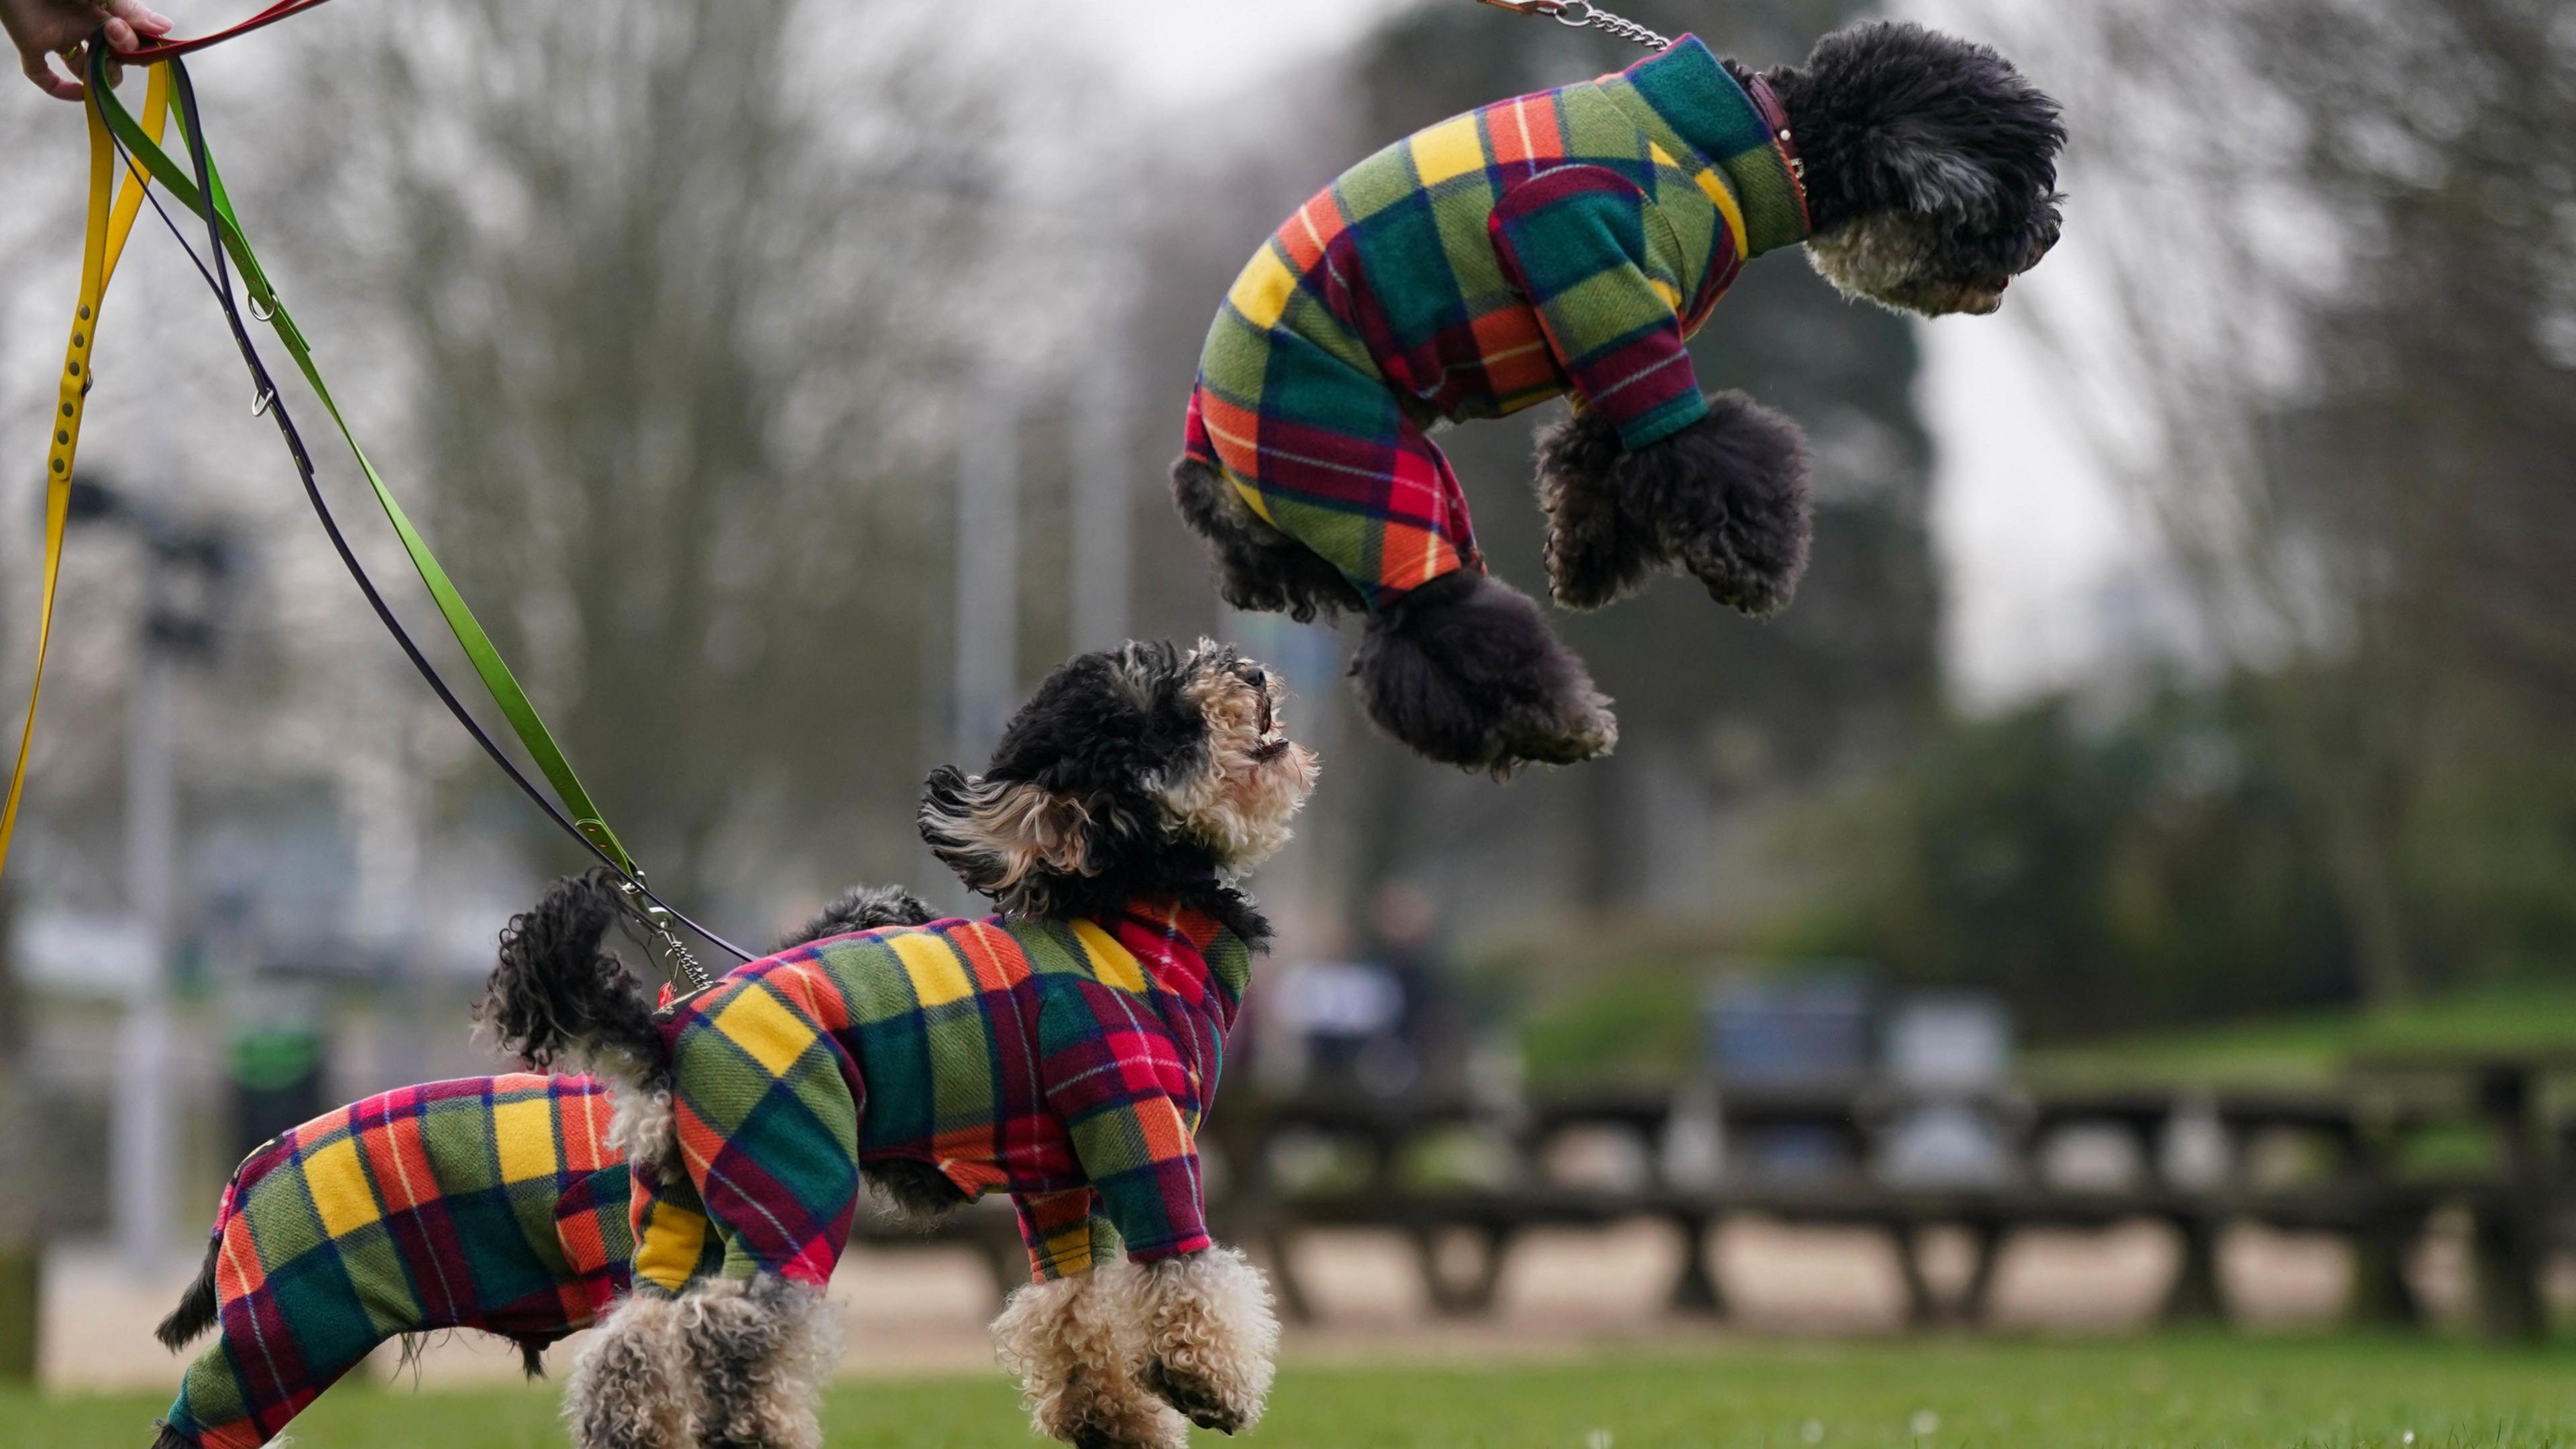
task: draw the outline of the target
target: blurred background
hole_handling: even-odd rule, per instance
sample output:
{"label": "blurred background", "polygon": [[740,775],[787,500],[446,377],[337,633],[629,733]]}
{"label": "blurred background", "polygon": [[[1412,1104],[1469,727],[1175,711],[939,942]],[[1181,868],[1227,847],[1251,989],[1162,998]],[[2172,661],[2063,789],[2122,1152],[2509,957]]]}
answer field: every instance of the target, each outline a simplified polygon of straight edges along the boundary
{"label": "blurred background", "polygon": [[[913,792],[931,764],[979,760],[1017,697],[1062,656],[1132,635],[1233,638],[1298,682],[1291,722],[1328,762],[1298,843],[1254,883],[1283,935],[1252,996],[1219,1124],[1234,1233],[1270,1254],[1310,1331],[1664,1332],[1677,1317],[1832,1330],[1972,1319],[2077,1327],[2218,1314],[2543,1328],[2561,1293],[2564,1068],[2576,1045],[2576,11],[2534,0],[1916,0],[1895,11],[1993,42],[2068,106],[2066,241],[1995,319],[1921,324],[1841,302],[1794,256],[1751,267],[1695,346],[1702,376],[1796,415],[1818,448],[1816,561],[1793,610],[1753,625],[1679,584],[1561,627],[1620,706],[1615,758],[1498,787],[1408,758],[1359,722],[1339,679],[1352,636],[1224,611],[1163,490],[1201,337],[1230,278],[1283,215],[1368,150],[1455,111],[1629,63],[1617,42],[1451,0],[1236,4],[419,0],[331,6],[194,67],[238,206],[365,439],[663,893],[739,940],[761,940],[849,882],[892,879],[966,909],[911,827]],[[33,784],[0,903],[0,1376],[167,1378],[141,1333],[183,1280],[230,1164],[271,1133],[362,1092],[497,1068],[466,1020],[500,924],[576,860],[438,711],[329,556],[200,284],[147,216],[106,319]],[[78,272],[78,113],[0,86],[0,454],[28,465],[0,500],[0,680],[28,676],[49,368]],[[971,1217],[938,1241],[862,1251],[891,1345],[975,1339],[993,1220]],[[1446,434],[1498,573],[1542,592],[1528,437],[1556,408]],[[1842,0],[1630,0],[1623,13],[1765,66],[1865,11]],[[365,552],[425,640],[442,635],[380,527]],[[350,469],[320,447],[326,485],[354,523],[375,524]],[[182,5],[189,33],[248,7]]]}

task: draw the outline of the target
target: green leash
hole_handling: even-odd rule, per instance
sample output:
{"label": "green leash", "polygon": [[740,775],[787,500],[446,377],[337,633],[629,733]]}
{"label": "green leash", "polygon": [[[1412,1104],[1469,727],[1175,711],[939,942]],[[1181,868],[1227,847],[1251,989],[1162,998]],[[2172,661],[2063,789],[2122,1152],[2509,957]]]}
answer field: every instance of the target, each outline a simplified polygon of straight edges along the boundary
{"label": "green leash", "polygon": [[[670,927],[675,920],[741,960],[751,956],[665,905],[645,886],[642,871],[603,817],[507,664],[359,443],[313,361],[310,346],[289,315],[247,240],[205,142],[185,70],[175,58],[166,61],[184,103],[174,118],[205,181],[203,189],[136,122],[104,79],[105,46],[91,47],[90,91],[117,142],[180,202],[208,222],[242,275],[249,313],[269,324],[330,416],[442,616],[513,731],[563,804],[560,811],[542,797],[483,733],[405,634],[338,535],[273,386],[242,333],[238,338],[260,388],[253,414],[277,410],[314,502],[372,603],[448,706],[521,787],[625,879],[624,890],[648,929],[700,987],[710,983],[701,967]],[[211,272],[206,276],[229,315],[233,311],[230,291]]]}

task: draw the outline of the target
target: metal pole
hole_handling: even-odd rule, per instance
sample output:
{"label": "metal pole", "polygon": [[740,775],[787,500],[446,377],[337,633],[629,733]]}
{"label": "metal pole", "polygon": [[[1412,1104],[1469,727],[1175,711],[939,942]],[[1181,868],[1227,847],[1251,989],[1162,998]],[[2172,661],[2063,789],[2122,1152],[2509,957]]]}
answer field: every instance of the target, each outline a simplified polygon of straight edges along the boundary
{"label": "metal pole", "polygon": [[1016,697],[1019,546],[1019,398],[1012,384],[995,381],[981,391],[983,402],[967,420],[959,444],[959,478],[954,722],[957,764],[970,770],[989,755]]}
{"label": "metal pole", "polygon": [[176,833],[176,782],[172,748],[171,665],[165,650],[149,637],[148,626],[138,646],[128,697],[126,781],[128,905],[147,945],[147,971],[121,1023],[117,1048],[111,1148],[115,1226],[122,1253],[131,1271],[146,1275],[158,1269],[163,1255],[175,1141],[170,1118],[171,1032],[168,965]]}
{"label": "metal pole", "polygon": [[33,1385],[41,1359],[42,1252],[40,1199],[44,1190],[32,1166],[43,1143],[36,1110],[18,1106],[34,1102],[32,1078],[26,1067],[24,1005],[17,986],[13,923],[14,883],[0,881],[0,1101],[13,1104],[0,1114],[0,1161],[17,1164],[17,1171],[0,1174],[0,1385]]}
{"label": "metal pole", "polygon": [[1115,357],[1089,374],[1076,425],[1070,597],[1073,644],[1076,650],[1106,649],[1128,636],[1131,575],[1130,490],[1130,376],[1124,357]]}

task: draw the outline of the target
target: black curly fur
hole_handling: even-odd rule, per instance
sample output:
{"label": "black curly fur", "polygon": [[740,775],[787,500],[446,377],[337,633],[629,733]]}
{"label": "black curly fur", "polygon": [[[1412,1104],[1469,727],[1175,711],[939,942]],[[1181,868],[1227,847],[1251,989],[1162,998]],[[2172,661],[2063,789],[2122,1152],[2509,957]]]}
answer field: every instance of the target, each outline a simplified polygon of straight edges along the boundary
{"label": "black curly fur", "polygon": [[475,1020],[493,1030],[501,1046],[538,1071],[582,1060],[617,1075],[652,1076],[662,1054],[661,1036],[653,1020],[653,1002],[632,970],[605,946],[605,938],[625,912],[613,872],[600,868],[557,881],[535,908],[512,918],[500,935],[498,960],[474,1009]]}
{"label": "black curly fur", "polygon": [[2026,271],[2056,242],[2061,224],[2055,160],[2066,139],[2058,106],[1995,50],[1907,22],[1871,21],[1845,27],[1822,37],[1802,65],[1778,67],[1764,74],[1783,104],[1806,170],[1805,189],[1813,231],[1825,234],[1866,216],[1914,212],[1936,222],[1936,238],[1925,259],[1929,279],[1991,283]]}
{"label": "black curly fur", "polygon": [[1334,619],[1342,612],[1363,612],[1366,604],[1345,576],[1316,552],[1286,535],[1254,512],[1220,470],[1185,455],[1174,462],[1171,475],[1174,499],[1184,523],[1206,542],[1216,569],[1220,594],[1231,607],[1252,612],[1282,612],[1299,622]]}
{"label": "black curly fur", "polygon": [[1551,523],[1546,552],[1554,598],[1568,608],[1594,609],[1635,592],[1663,567],[1681,567],[1702,580],[1715,600],[1758,617],[1775,613],[1789,602],[1805,569],[1810,541],[1809,456],[1803,433],[1793,421],[1736,391],[1710,395],[1708,416],[1680,432],[1634,452],[1623,449],[1613,424],[1596,412],[1580,411],[1541,434],[1538,449],[1538,489]]}
{"label": "black curly fur", "polygon": [[1372,618],[1351,668],[1365,712],[1381,729],[1430,759],[1505,776],[1524,763],[1567,764],[1609,753],[1618,734],[1608,699],[1596,689],[1581,660],[1555,638],[1532,600],[1496,579],[1462,569],[1414,589]]}
{"label": "black curly fur", "polygon": [[177,1351],[214,1326],[219,1312],[216,1276],[221,1240],[219,1235],[210,1238],[199,1274],[186,1290],[178,1304],[155,1328],[155,1338],[167,1349]]}
{"label": "black curly fur", "polygon": [[889,926],[919,926],[935,918],[932,909],[902,886],[860,886],[851,888],[812,919],[783,936],[775,949],[783,951],[816,941]]}
{"label": "black curly fur", "polygon": [[165,1421],[156,1421],[156,1435],[152,1449],[200,1449],[195,1441],[181,1433]]}
{"label": "black curly fur", "polygon": [[[1008,724],[984,774],[972,778],[950,765],[931,772],[917,819],[925,842],[972,889],[991,896],[1009,914],[1045,919],[1112,914],[1139,894],[1171,894],[1215,919],[1259,950],[1267,946],[1272,930],[1248,897],[1220,880],[1206,848],[1171,831],[1156,788],[1199,763],[1205,748],[1206,721],[1183,690],[1205,671],[1255,668],[1223,646],[1185,654],[1168,642],[1134,642],[1080,656],[1055,669]],[[1000,791],[1031,783],[1080,810],[1083,855],[1077,869],[1040,866],[1006,886],[1007,862],[966,825],[991,808]]]}

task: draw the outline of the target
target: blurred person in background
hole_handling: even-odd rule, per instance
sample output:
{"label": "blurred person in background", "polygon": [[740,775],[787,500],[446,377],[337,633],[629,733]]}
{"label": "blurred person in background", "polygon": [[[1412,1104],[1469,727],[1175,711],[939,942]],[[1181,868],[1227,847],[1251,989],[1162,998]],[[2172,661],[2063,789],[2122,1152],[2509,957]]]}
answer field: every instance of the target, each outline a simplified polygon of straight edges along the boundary
{"label": "blurred person in background", "polygon": [[1269,999],[1273,1025],[1267,1036],[1291,1061],[1272,1078],[1288,1087],[1328,1091],[1352,1088],[1378,1098],[1452,1089],[1460,1084],[1465,1054],[1464,1018],[1438,905],[1426,890],[1398,881],[1380,889],[1358,931],[1358,947],[1338,957],[1305,960],[1284,971]]}

